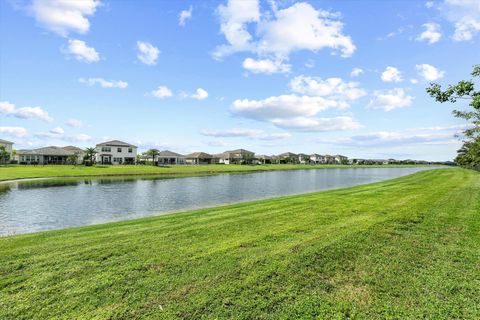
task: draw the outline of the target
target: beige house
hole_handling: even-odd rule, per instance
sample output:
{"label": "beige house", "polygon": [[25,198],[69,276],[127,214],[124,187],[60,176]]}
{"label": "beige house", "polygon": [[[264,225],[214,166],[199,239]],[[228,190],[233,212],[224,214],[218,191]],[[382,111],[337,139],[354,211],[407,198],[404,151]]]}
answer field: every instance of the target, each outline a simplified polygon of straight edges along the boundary
{"label": "beige house", "polygon": [[255,153],[244,149],[239,149],[235,150],[227,151],[219,155],[217,155],[219,158],[219,163],[230,164],[254,164],[255,160]]}
{"label": "beige house", "polygon": [[288,152],[286,152],[279,155],[278,154],[279,162],[280,163],[285,163],[294,164],[298,163],[298,155],[294,153]]}
{"label": "beige house", "polygon": [[209,164],[213,163],[213,156],[210,154],[202,152],[195,152],[185,156],[185,163],[187,164],[196,165],[205,164]]}
{"label": "beige house", "polygon": [[160,165],[174,165],[185,164],[185,156],[171,151],[166,150],[164,151],[159,152],[159,154],[156,158],[156,162]]}
{"label": "beige house", "polygon": [[36,164],[40,165],[57,164],[71,164],[72,156],[76,155],[75,164],[81,164],[83,161],[83,156],[84,154],[82,149],[72,146],[62,147],[52,146],[41,148],[30,150],[19,150],[17,153],[18,160],[20,164]]}

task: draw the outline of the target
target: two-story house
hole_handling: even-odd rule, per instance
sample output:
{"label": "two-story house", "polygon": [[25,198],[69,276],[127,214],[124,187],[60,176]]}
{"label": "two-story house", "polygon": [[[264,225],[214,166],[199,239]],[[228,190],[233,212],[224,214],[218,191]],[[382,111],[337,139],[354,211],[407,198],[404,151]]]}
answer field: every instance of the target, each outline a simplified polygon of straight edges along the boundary
{"label": "two-story house", "polygon": [[96,154],[96,162],[103,164],[135,164],[136,160],[137,150],[137,146],[121,141],[117,140],[109,141],[97,144],[95,149],[97,153]]}
{"label": "two-story house", "polygon": [[6,140],[0,139],[0,148],[1,146],[5,147],[6,152],[11,156],[12,155],[13,147],[13,142],[8,141]]}
{"label": "two-story house", "polygon": [[230,164],[254,164],[255,160],[255,153],[244,149],[238,149],[236,150],[226,151],[222,154],[218,155],[219,161],[219,163]]}

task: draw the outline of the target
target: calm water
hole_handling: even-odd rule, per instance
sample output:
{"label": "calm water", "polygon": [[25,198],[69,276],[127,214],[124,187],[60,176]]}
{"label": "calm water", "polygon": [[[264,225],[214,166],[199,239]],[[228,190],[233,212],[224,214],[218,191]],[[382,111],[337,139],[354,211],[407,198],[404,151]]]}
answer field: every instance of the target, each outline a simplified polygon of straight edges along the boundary
{"label": "calm water", "polygon": [[359,168],[304,170],[265,172],[246,174],[228,174],[213,176],[167,179],[144,178],[140,179],[75,179],[26,181],[0,185],[0,235],[5,235],[26,233],[131,219],[164,213],[279,196],[311,192],[357,185],[394,178],[428,169],[424,167],[411,167],[407,168]]}

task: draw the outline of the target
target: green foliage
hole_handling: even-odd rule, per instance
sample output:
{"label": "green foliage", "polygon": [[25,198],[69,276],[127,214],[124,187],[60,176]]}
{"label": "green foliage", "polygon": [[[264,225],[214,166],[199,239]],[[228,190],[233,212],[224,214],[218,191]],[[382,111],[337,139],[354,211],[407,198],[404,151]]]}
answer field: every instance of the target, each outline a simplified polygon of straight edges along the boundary
{"label": "green foliage", "polygon": [[157,149],[148,149],[150,150],[146,151],[146,155],[150,156],[151,158],[152,156],[152,165],[156,165],[155,161],[155,157],[159,155],[160,151]]}
{"label": "green foliage", "polygon": [[398,179],[346,189],[245,203],[151,218],[27,235],[0,238],[0,319],[480,319],[479,271],[480,261],[480,172],[460,169],[442,169],[426,171]]}
{"label": "green foliage", "polygon": [[92,165],[95,161],[94,159],[97,152],[95,148],[90,147],[85,149],[85,159],[88,161],[85,161],[85,164],[88,165]]}
{"label": "green foliage", "polygon": [[5,146],[0,146],[0,165],[3,164],[5,165],[6,164],[10,161],[10,155],[6,150]]}
{"label": "green foliage", "polygon": [[[468,121],[469,125],[463,132],[464,146],[458,151],[458,155],[455,161],[462,166],[475,167],[480,165],[480,153],[478,147],[480,140],[480,91],[476,90],[474,80],[463,80],[454,85],[449,85],[446,90],[442,90],[441,85],[432,82],[426,90],[428,94],[438,102],[443,103],[448,102],[455,103],[460,99],[470,100],[469,105],[470,109],[464,110],[453,110],[454,116]],[[471,74],[473,77],[480,78],[480,65],[475,65]]]}

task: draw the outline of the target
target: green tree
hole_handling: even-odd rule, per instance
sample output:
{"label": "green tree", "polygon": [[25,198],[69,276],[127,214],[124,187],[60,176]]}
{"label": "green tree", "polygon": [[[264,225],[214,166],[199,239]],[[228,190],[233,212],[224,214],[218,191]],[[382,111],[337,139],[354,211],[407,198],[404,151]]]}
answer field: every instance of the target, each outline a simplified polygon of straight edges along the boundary
{"label": "green tree", "polygon": [[77,164],[78,158],[78,154],[71,154],[73,155],[69,155],[67,158],[68,163],[75,165]]}
{"label": "green tree", "polygon": [[94,158],[97,152],[95,149],[96,148],[86,148],[85,151],[85,158],[89,161],[84,164],[88,164],[93,165],[94,161]]}
{"label": "green tree", "polygon": [[149,149],[146,153],[148,156],[152,157],[152,164],[155,165],[155,157],[159,155],[160,151],[157,149]]}
{"label": "green tree", "polygon": [[[438,102],[443,103],[449,102],[454,104],[459,100],[465,100],[469,101],[468,108],[460,110],[453,110],[454,117],[465,119],[469,124],[466,129],[462,132],[462,139],[464,143],[461,149],[458,150],[458,155],[455,160],[459,165],[467,167],[476,167],[480,166],[480,91],[475,89],[475,83],[472,78],[471,80],[463,80],[454,85],[448,85],[447,89],[443,91],[441,85],[432,82],[426,90],[428,94]],[[480,65],[475,65],[471,74],[473,78],[480,78]]]}
{"label": "green tree", "polygon": [[4,164],[5,165],[9,162],[10,158],[10,155],[6,150],[5,146],[0,146],[0,164]]}

